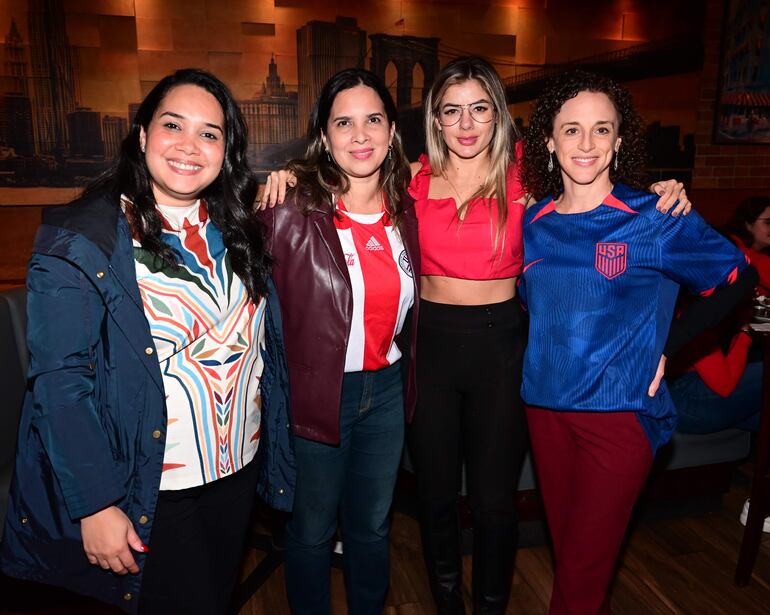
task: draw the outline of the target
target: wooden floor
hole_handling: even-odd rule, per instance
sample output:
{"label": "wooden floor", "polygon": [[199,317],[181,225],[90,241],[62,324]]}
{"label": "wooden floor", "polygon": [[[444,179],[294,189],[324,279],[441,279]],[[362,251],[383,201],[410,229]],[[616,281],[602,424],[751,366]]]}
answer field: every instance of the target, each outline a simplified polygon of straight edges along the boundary
{"label": "wooden floor", "polygon": [[[770,611],[770,534],[765,535],[751,583],[746,588],[737,588],[732,580],[743,528],[737,520],[748,489],[746,474],[738,474],[731,492],[723,498],[720,509],[715,512],[691,514],[674,518],[638,521],[633,531],[612,591],[614,615],[767,615]],[[391,588],[385,611],[385,615],[419,615],[433,613],[421,554],[417,523],[404,513],[395,513],[392,535],[392,567]],[[508,614],[540,615],[546,613],[552,577],[550,554],[546,545],[519,549]],[[25,597],[15,596],[12,602],[25,605],[8,611],[7,588],[0,596],[0,615],[114,615],[120,611],[70,598],[40,598],[41,592],[28,590]],[[290,615],[284,592],[283,570],[280,566],[241,611],[241,615]],[[333,569],[333,613],[346,614],[342,573]],[[262,556],[252,550],[244,561],[244,574],[248,573]],[[465,598],[470,614],[469,587],[470,557],[465,557]]]}

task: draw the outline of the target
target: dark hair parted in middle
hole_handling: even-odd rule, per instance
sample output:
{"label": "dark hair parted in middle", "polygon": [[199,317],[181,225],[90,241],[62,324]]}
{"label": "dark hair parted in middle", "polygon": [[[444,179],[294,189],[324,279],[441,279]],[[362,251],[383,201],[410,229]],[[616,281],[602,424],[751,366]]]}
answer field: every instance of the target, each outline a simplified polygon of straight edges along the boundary
{"label": "dark hair parted in middle", "polygon": [[645,189],[645,176],[644,169],[647,157],[645,139],[645,123],[633,107],[630,94],[610,78],[580,70],[573,70],[559,75],[549,82],[545,90],[536,102],[525,137],[524,160],[522,171],[523,183],[539,200],[548,195],[556,197],[564,190],[560,167],[554,155],[553,161],[554,167],[552,171],[548,171],[549,153],[545,142],[553,136],[554,120],[564,103],[585,91],[606,94],[617,111],[619,118],[618,136],[622,138],[622,144],[617,155],[617,169],[610,164],[610,179],[612,183],[621,182],[637,189]]}
{"label": "dark hair parted in middle", "polygon": [[[298,178],[296,190],[309,198],[306,212],[323,208],[335,212],[334,198],[347,192],[349,188],[349,179],[336,163],[326,153],[322,137],[326,132],[332,106],[336,97],[341,92],[362,85],[373,89],[382,101],[389,126],[397,123],[397,110],[390,93],[378,76],[366,69],[352,68],[341,71],[330,78],[323,87],[311,113],[307,135],[308,143],[305,158],[290,161],[287,166]],[[380,168],[379,184],[385,195],[385,209],[393,224],[399,226],[404,205],[402,201],[411,179],[411,174],[397,128],[392,139],[392,149]]]}
{"label": "dark hair parted in middle", "polygon": [[252,208],[256,197],[256,181],[247,163],[247,127],[235,100],[226,85],[213,75],[201,69],[180,69],[158,82],[141,103],[127,135],[111,168],[87,187],[86,193],[107,192],[116,197],[124,195],[130,200],[126,213],[130,221],[133,233],[144,248],[166,263],[177,264],[177,258],[172,248],[161,239],[162,225],[152,188],[152,179],[140,146],[141,129],[147,130],[159,106],[170,91],[177,86],[190,85],[200,87],[214,97],[220,105],[224,118],[224,157],[221,172],[199,195],[204,200],[211,220],[221,232],[234,273],[243,281],[252,302],[266,294],[270,260],[266,251],[262,226],[253,214]]}

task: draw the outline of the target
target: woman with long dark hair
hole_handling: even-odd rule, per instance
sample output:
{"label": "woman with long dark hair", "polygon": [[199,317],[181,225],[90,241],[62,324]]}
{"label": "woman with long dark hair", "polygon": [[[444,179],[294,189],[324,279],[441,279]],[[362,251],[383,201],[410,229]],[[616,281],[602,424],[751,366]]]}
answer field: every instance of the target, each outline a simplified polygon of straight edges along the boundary
{"label": "woman with long dark hair", "polygon": [[[389,579],[389,512],[403,445],[405,419],[410,420],[414,407],[414,362],[402,385],[401,350],[396,342],[411,306],[411,332],[416,329],[420,265],[413,203],[407,192],[409,171],[396,127],[396,107],[380,78],[363,69],[348,69],[333,76],[323,87],[309,119],[307,156],[288,165],[299,179],[299,186],[289,193],[286,206],[261,212],[269,231],[269,247],[275,259],[273,274],[281,302],[291,389],[291,406],[297,468],[295,502],[286,530],[286,582],[290,604],[295,615],[330,613],[331,542],[340,520],[344,546],[344,570],[349,612],[357,615],[382,614]],[[414,333],[401,346],[413,355]]]}
{"label": "woman with long dark hair", "polygon": [[[757,274],[742,254],[696,214],[678,218],[656,215],[655,196],[643,190],[644,124],[632,106],[629,94],[610,79],[577,70],[554,79],[535,105],[526,137],[523,179],[540,200],[524,216],[524,264],[519,293],[530,314],[530,334],[524,362],[522,396],[525,402],[534,460],[553,544],[555,572],[550,615],[594,615],[611,613],[607,591],[633,506],[644,484],[657,449],[668,441],[676,423],[676,412],[662,379],[666,357],[727,314],[753,287]],[[704,298],[694,302],[669,331],[680,284]]]}
{"label": "woman with long dark hair", "polygon": [[[141,104],[115,164],[73,204],[47,211],[37,236],[28,274],[29,389],[22,416],[15,474],[3,543],[2,568],[7,574],[57,584],[140,613],[225,613],[236,580],[245,534],[258,482],[264,496],[277,507],[290,508],[293,477],[287,427],[287,386],[278,307],[268,276],[270,261],[260,225],[250,213],[256,186],[246,163],[246,127],[231,93],[219,79],[201,70],[185,69],[161,79]],[[257,459],[261,439],[273,450]]]}

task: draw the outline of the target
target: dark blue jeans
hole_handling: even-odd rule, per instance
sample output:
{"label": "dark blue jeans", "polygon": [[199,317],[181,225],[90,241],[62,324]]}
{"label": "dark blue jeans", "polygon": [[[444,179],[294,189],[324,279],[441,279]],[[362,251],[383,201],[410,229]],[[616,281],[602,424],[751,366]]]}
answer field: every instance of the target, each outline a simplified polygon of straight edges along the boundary
{"label": "dark blue jeans", "polygon": [[727,397],[721,397],[710,389],[695,372],[690,372],[668,383],[669,392],[677,409],[678,419],[677,431],[684,433],[701,434],[711,433],[732,427],[755,431],[759,429],[759,419],[761,408],[762,380],[762,362],[749,362],[741,379],[733,392]]}
{"label": "dark blue jeans", "polygon": [[404,440],[404,411],[400,365],[396,364],[378,371],[348,373],[344,376],[340,414],[341,441],[339,446],[332,446],[301,438],[295,438],[297,478],[293,512],[286,529],[286,578],[288,598],[294,615],[325,615],[331,612],[330,589],[331,541],[335,533],[339,514],[342,528],[344,548],[343,561],[349,613],[353,615],[381,614],[388,587],[389,571],[389,513]]}

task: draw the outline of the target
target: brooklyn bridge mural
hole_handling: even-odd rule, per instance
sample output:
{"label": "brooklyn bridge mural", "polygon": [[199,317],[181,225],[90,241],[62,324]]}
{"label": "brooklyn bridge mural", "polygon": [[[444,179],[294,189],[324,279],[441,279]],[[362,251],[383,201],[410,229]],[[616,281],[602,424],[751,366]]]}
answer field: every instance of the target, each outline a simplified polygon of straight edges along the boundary
{"label": "brooklyn bridge mural", "polygon": [[[545,69],[589,57],[605,63],[624,61],[617,53],[638,54],[661,38],[677,39],[685,27],[697,33],[699,2],[634,1],[594,3],[591,11],[580,11],[568,0],[433,1],[429,0],[324,1],[278,0],[2,0],[0,10],[0,203],[13,204],[1,195],[24,188],[48,188],[37,203],[61,202],[71,198],[72,187],[82,186],[110,164],[141,100],[158,80],[178,67],[194,66],[210,70],[225,80],[237,96],[249,127],[249,155],[253,168],[261,175],[303,151],[303,135],[312,104],[326,79],[342,68],[357,66],[371,69],[387,82],[399,107],[402,133],[412,157],[422,149],[420,102],[440,67],[453,57],[474,53],[491,60],[507,83],[513,116],[526,117],[531,96]],[[671,150],[684,151],[676,118],[669,136]],[[693,66],[677,66],[672,72],[694,70]]]}
{"label": "brooklyn bridge mural", "polygon": [[[249,128],[249,158],[257,172],[269,169],[304,150],[302,137],[312,104],[325,80],[340,69],[353,66],[370,67],[388,80],[401,107],[417,105],[439,66],[439,38],[368,33],[355,17],[335,16],[329,21],[310,20],[291,31],[272,22],[248,21],[251,5],[290,6],[292,2],[226,2],[243,10],[243,21],[204,20],[185,24],[183,20],[142,17],[138,6],[134,15],[109,14],[116,2],[91,3],[91,14],[65,10],[78,4],[61,0],[30,0],[5,16],[7,25],[2,52],[3,72],[0,87],[0,186],[79,186],[105,169],[117,151],[142,97],[163,74],[185,65],[201,66],[222,75],[239,95],[239,102]],[[158,2],[160,13],[185,5],[184,13],[195,12],[195,3]],[[187,33],[184,27],[205,24],[205,32]],[[403,28],[406,19],[394,14],[393,29]],[[509,58],[513,59],[515,37],[510,35]],[[213,3],[198,3],[198,8],[209,12]],[[154,70],[155,61],[165,69]],[[163,49],[164,37],[171,49]],[[103,4],[99,12],[92,7]]]}

